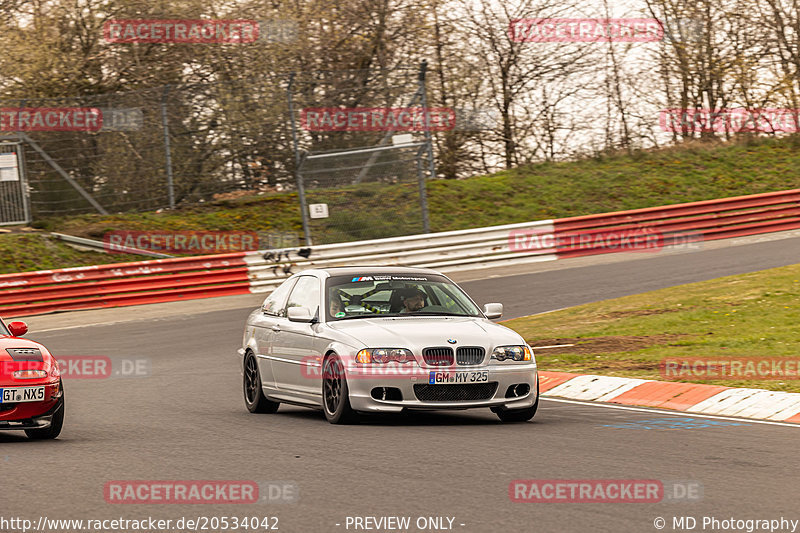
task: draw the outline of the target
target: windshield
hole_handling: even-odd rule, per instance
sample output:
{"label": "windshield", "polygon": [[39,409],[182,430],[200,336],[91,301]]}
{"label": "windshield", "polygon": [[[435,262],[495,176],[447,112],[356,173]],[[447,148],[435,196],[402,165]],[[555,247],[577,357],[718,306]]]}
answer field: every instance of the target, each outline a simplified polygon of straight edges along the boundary
{"label": "windshield", "polygon": [[422,274],[367,274],[359,276],[335,276],[327,279],[326,302],[327,321],[332,321],[366,317],[413,316],[462,316],[479,317],[483,316],[477,307],[461,289],[443,276]]}
{"label": "windshield", "polygon": [[2,320],[0,320],[0,335],[9,335],[10,333],[6,328]]}

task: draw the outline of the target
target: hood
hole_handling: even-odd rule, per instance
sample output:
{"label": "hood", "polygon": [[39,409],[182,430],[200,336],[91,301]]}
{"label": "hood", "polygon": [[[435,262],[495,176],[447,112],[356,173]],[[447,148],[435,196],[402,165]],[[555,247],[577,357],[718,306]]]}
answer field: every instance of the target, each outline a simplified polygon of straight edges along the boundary
{"label": "hood", "polygon": [[[414,354],[420,354],[423,348],[440,346],[480,346],[485,348],[488,354],[497,345],[524,344],[524,340],[515,332],[505,327],[483,319],[467,317],[387,317],[385,318],[364,318],[339,321],[327,324],[330,328],[348,335],[365,347],[409,348]],[[447,343],[449,338],[455,340],[456,344]]]}
{"label": "hood", "polygon": [[[0,386],[13,386],[36,385],[52,381],[60,375],[55,360],[44,346],[33,341],[16,337],[6,336],[0,336]],[[17,360],[8,353],[7,349],[37,349],[41,354],[41,360]],[[14,379],[11,374],[18,370],[43,370],[48,372],[48,377],[34,380],[22,380]]]}

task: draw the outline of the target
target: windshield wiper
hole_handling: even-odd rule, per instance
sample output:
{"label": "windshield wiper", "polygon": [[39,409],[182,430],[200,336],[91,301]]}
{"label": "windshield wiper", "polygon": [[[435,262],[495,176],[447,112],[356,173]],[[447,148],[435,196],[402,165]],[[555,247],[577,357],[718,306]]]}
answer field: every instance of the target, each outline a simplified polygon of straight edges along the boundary
{"label": "windshield wiper", "polygon": [[462,314],[446,312],[430,311],[415,311],[417,312],[403,313],[395,316],[456,316],[460,317],[471,316]]}
{"label": "windshield wiper", "polygon": [[395,316],[397,315],[375,314],[366,314],[364,315],[358,315],[348,316],[336,319],[335,321],[339,321],[346,320],[364,318],[371,318],[387,316]]}

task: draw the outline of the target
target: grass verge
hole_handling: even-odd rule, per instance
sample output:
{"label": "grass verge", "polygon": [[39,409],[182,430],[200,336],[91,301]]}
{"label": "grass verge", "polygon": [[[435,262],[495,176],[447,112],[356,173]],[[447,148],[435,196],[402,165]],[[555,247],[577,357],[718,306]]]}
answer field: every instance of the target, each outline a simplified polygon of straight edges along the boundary
{"label": "grass verge", "polygon": [[[432,231],[443,231],[573,216],[766,192],[800,187],[800,152],[797,148],[800,137],[780,139],[761,139],[743,143],[698,143],[664,149],[565,162],[528,165],[488,175],[459,180],[436,180],[428,183],[428,199]],[[104,234],[112,230],[168,231],[189,230],[230,230],[302,233],[302,225],[296,193],[280,193],[218,201],[203,205],[156,212],[54,217],[35,221],[36,228],[101,240]],[[332,217],[313,221],[313,235],[317,244],[395,236],[422,232],[416,186],[367,183],[357,188],[309,192],[309,203],[329,203]],[[30,250],[20,247],[19,252],[30,259],[24,263],[32,269],[66,266],[57,255],[37,256]],[[8,271],[10,263],[7,255],[0,257],[0,270]],[[105,256],[100,262],[119,261],[118,257]],[[1,242],[10,236],[0,235]]]}
{"label": "grass verge", "polygon": [[[658,362],[665,358],[797,358],[797,326],[800,316],[800,264],[690,284],[580,306],[560,311],[511,320],[504,323],[519,332],[533,346],[576,344],[572,347],[537,350],[536,357],[542,370],[612,375],[662,380]],[[800,392],[800,380],[681,380],[701,383]]]}
{"label": "grass verge", "polygon": [[0,236],[0,274],[38,270],[55,269],[116,262],[140,261],[148,258],[139,255],[117,254],[112,255],[91,251],[80,251],[60,241],[37,234],[8,234]]}

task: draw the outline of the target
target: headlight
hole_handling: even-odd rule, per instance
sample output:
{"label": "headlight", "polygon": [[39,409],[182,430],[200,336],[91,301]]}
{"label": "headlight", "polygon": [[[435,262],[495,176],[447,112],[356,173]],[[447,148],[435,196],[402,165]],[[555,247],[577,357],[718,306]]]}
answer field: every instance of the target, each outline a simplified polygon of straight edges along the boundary
{"label": "headlight", "polygon": [[30,379],[39,379],[47,377],[47,372],[42,370],[20,370],[13,372],[13,378],[23,380]]}
{"label": "headlight", "polygon": [[492,358],[501,361],[509,360],[518,361],[532,361],[532,355],[531,350],[526,346],[520,345],[518,346],[500,346],[495,348],[492,354]]}
{"label": "headlight", "polygon": [[411,351],[403,348],[376,348],[372,349],[366,349],[359,351],[356,357],[356,362],[361,364],[398,362],[399,363],[412,363],[416,361]]}

